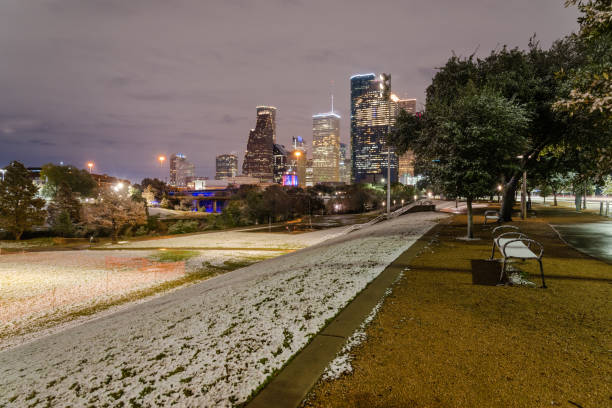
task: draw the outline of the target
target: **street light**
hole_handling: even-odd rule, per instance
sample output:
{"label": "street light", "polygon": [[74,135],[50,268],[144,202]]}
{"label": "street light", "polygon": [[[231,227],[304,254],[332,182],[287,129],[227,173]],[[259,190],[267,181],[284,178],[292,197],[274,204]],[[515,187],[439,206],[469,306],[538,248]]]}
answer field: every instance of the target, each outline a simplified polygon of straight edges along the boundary
{"label": "street light", "polygon": [[160,169],[163,165],[163,163],[166,159],[166,157],[162,155],[161,154],[158,158],[158,159],[160,163]]}
{"label": "street light", "polygon": [[94,163],[90,161],[90,162],[87,163],[87,167],[89,168],[90,175],[92,172],[92,170],[94,166]]}
{"label": "street light", "polygon": [[4,181],[5,177],[6,169],[0,169],[0,173],[2,174],[2,181]]}

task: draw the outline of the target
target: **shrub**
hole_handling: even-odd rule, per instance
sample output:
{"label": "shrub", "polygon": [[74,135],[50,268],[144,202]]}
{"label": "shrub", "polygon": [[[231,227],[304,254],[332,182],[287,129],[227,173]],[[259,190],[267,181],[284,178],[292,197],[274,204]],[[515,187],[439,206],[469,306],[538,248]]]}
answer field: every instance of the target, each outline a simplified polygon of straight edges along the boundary
{"label": "shrub", "polygon": [[199,223],[194,220],[192,221],[178,221],[171,225],[168,229],[168,234],[180,234],[184,233],[197,232],[199,229]]}

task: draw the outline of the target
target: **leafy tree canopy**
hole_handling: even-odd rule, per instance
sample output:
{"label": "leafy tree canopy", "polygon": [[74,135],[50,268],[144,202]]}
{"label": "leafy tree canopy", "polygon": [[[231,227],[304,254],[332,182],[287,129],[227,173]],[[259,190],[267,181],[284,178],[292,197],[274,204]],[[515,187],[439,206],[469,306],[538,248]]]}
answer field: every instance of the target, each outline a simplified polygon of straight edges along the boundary
{"label": "leafy tree canopy", "polygon": [[0,182],[0,227],[1,227],[14,234],[16,240],[20,239],[24,231],[28,230],[33,226],[40,225],[44,223],[46,212],[43,208],[45,204],[44,200],[36,197],[38,189],[32,180],[30,172],[21,163],[14,161],[5,169],[4,180]]}
{"label": "leafy tree canopy", "polygon": [[41,173],[41,178],[45,179],[45,183],[42,194],[52,199],[58,192],[60,185],[65,184],[70,188],[73,193],[77,193],[84,197],[93,197],[97,188],[97,184],[88,171],[83,169],[78,169],[77,167],[69,165],[57,165],[51,163],[43,165]]}

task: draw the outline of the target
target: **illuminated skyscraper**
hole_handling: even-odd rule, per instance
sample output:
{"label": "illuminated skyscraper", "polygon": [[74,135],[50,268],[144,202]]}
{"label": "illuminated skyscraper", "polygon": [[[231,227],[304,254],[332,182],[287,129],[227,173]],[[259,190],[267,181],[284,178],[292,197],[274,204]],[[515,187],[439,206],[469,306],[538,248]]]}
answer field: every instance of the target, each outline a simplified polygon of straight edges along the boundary
{"label": "illuminated skyscraper", "polygon": [[224,178],[232,177],[236,177],[238,174],[238,159],[236,155],[232,154],[225,154],[216,156],[216,172],[215,179],[220,180]]}
{"label": "illuminated skyscraper", "polygon": [[300,136],[295,136],[292,138],[292,142],[293,150],[289,154],[287,164],[288,162],[287,170],[296,174],[299,187],[306,187],[306,167],[307,157],[306,146],[302,137]]}
{"label": "illuminated skyscraper", "polygon": [[170,156],[169,164],[170,172],[170,185],[177,187],[186,187],[189,182],[191,182],[194,177],[195,166],[187,160],[185,155],[180,153],[175,153]]}
{"label": "illuminated skyscraper", "polygon": [[340,159],[339,163],[340,181],[349,185],[351,181],[351,164],[350,157],[347,158],[347,145],[343,143],[340,143]]}
{"label": "illuminated skyscraper", "polygon": [[276,115],[277,109],[276,107],[268,106],[257,106],[256,108],[257,112],[257,116],[262,115],[269,115],[271,116],[272,126],[272,135],[273,143],[276,143],[277,126],[276,125]]}
{"label": "illuminated skyscraper", "polygon": [[257,107],[257,118],[256,127],[250,131],[245,158],[243,164],[243,174],[269,181],[273,180],[273,168],[274,130],[275,129],[274,120],[276,110],[266,109],[262,107]]}
{"label": "illuminated skyscraper", "polygon": [[[351,132],[350,137],[351,143],[352,177],[354,182],[380,182],[387,177],[387,148],[385,142],[388,124],[394,125],[397,107],[396,103],[387,100],[380,95],[380,81],[377,75],[373,74],[351,76]],[[392,182],[396,182],[398,178],[398,157],[391,147],[390,164]]]}
{"label": "illuminated skyscraper", "polygon": [[331,182],[340,182],[339,166],[340,158],[340,116],[332,112],[313,115],[313,141],[312,150],[314,183]]}

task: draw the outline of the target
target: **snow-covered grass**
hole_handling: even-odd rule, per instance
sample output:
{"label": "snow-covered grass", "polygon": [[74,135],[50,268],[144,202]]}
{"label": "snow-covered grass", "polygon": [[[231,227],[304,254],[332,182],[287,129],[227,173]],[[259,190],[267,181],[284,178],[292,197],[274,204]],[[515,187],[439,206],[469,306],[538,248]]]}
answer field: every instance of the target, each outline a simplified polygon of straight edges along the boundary
{"label": "snow-covered grass", "polygon": [[439,213],[408,214],[331,240],[312,247],[234,271],[139,305],[127,311],[57,335],[53,337],[0,353],[0,396],[0,403],[20,405],[51,398],[55,404],[113,406],[119,403],[148,406],[232,406],[245,401],[253,391],[307,343],[325,324],[390,263],[436,222]]}
{"label": "snow-covered grass", "polygon": [[340,227],[300,234],[272,233],[241,230],[212,232],[167,238],[134,241],[114,246],[108,245],[107,248],[119,248],[123,249],[138,248],[246,248],[281,249],[299,249],[313,245],[343,233],[348,227]]}
{"label": "snow-covered grass", "polygon": [[282,253],[250,251],[207,251],[203,254],[198,251],[165,251],[149,250],[147,251],[53,251],[13,254],[0,256],[0,338],[5,338],[13,334],[20,333],[40,326],[44,320],[56,319],[66,314],[126,296],[139,291],[182,278],[187,274],[197,272],[204,266],[223,266],[225,262],[240,262],[254,258],[276,256]]}

